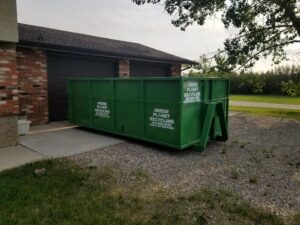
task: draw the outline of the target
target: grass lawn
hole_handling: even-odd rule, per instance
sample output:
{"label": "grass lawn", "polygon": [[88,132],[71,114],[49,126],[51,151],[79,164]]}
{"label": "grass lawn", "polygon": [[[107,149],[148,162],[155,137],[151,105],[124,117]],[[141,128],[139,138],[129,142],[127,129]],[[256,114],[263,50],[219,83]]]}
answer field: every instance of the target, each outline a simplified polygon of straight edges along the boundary
{"label": "grass lawn", "polygon": [[285,96],[259,95],[230,95],[230,100],[235,101],[257,102],[271,103],[284,104],[291,104],[300,105],[300,97],[291,97]]}
{"label": "grass lawn", "polygon": [[[151,180],[144,171],[133,171],[128,178],[124,180],[124,175],[118,169],[106,168],[99,169],[91,168],[82,169],[65,160],[50,160],[27,165],[22,167],[0,173],[0,224],[26,225],[31,224],[43,225],[48,224],[73,225],[90,225],[94,224],[101,225],[125,225],[178,224],[196,224],[200,225],[211,224],[231,224],[236,225],[245,224],[278,225],[289,224],[293,225],[300,224],[300,213],[284,219],[270,211],[255,207],[234,194],[224,190],[202,189],[189,194],[174,194],[174,187],[169,189],[161,187],[158,183]],[[33,175],[34,170],[41,167],[46,168],[46,174],[42,176]]]}
{"label": "grass lawn", "polygon": [[230,106],[230,111],[237,111],[247,113],[256,114],[254,115],[268,116],[279,117],[283,118],[300,120],[300,110],[281,109],[264,108],[248,107]]}

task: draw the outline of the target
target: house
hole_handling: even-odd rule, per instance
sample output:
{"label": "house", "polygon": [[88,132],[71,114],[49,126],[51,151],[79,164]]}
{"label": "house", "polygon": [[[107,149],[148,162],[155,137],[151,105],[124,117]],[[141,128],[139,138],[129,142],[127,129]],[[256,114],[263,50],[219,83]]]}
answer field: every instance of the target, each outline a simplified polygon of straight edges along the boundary
{"label": "house", "polygon": [[0,112],[0,129],[8,132],[0,132],[0,147],[16,143],[16,123],[18,115],[24,115],[35,125],[67,119],[67,104],[66,81],[68,77],[154,77],[181,76],[181,64],[195,64],[192,61],[179,57],[136,43],[121,41],[52,29],[22,24],[17,24],[16,7],[15,1],[7,0],[0,0]]}

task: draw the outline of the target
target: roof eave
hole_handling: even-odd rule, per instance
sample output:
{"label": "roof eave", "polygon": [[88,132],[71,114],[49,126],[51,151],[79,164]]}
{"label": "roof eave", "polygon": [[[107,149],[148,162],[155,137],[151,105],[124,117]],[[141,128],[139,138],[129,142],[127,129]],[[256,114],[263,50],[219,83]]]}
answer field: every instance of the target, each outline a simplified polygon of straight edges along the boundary
{"label": "roof eave", "polygon": [[51,51],[56,51],[73,53],[82,54],[87,54],[104,57],[121,59],[125,58],[133,60],[148,61],[161,63],[182,64],[196,65],[197,63],[193,61],[187,59],[177,60],[161,59],[153,57],[153,58],[149,57],[137,56],[125,54],[117,54],[113,52],[103,52],[95,50],[83,48],[79,48],[66,46],[53,45],[45,43],[40,43],[28,41],[20,40],[17,44],[17,46],[28,47],[36,47]]}

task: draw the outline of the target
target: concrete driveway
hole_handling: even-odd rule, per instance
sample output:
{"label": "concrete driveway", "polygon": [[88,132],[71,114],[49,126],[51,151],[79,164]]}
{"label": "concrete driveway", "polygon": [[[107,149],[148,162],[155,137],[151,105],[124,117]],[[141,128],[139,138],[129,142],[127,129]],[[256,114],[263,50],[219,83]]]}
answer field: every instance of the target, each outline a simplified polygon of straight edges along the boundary
{"label": "concrete driveway", "polygon": [[52,129],[48,132],[43,131],[37,132],[39,131],[32,132],[31,134],[19,137],[19,143],[24,146],[44,156],[51,158],[69,156],[102,148],[118,144],[124,141],[121,139],[115,138],[105,134],[75,127],[67,129]]}
{"label": "concrete driveway", "polygon": [[17,146],[13,146],[4,148],[0,148],[0,171],[17,167],[25,164],[28,163],[41,160],[46,158],[46,157],[23,146],[19,145]]}
{"label": "concrete driveway", "polygon": [[45,125],[31,127],[29,135],[19,137],[19,145],[5,148],[0,148],[0,171],[20,166],[32,162],[49,158],[53,158],[69,156],[94,150],[115,145],[123,142],[124,140],[98,132],[79,128],[76,126],[71,125],[67,122],[60,122],[56,123],[52,123]]}

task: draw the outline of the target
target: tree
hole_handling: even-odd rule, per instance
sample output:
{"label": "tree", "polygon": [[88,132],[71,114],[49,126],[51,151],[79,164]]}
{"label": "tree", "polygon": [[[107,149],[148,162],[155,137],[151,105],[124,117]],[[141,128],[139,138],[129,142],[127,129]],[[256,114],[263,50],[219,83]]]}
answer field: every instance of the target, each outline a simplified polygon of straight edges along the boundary
{"label": "tree", "polygon": [[232,37],[228,38],[224,41],[224,49],[218,50],[212,59],[222,59],[222,64],[226,65],[227,69],[250,68],[262,57],[272,56],[273,62],[276,64],[287,58],[286,54],[285,47],[292,44],[300,43],[300,0],[131,0],[139,5],[150,3],[154,4],[163,3],[167,13],[173,16],[172,24],[184,30],[189,26],[195,23],[201,26],[209,19],[221,15],[221,19],[226,29],[233,27],[238,28],[238,33]]}

